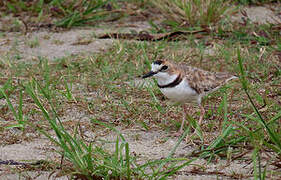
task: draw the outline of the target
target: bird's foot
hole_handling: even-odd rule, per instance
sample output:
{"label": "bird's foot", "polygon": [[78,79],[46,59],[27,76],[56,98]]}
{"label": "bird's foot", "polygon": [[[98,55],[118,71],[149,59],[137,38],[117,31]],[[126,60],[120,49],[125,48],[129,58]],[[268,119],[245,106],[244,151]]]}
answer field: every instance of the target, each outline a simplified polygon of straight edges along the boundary
{"label": "bird's foot", "polygon": [[194,144],[192,137],[197,134],[194,132],[191,134],[186,136],[185,138],[185,142],[188,143]]}
{"label": "bird's foot", "polygon": [[[203,144],[203,145],[205,144],[205,140],[204,135],[203,133],[200,137],[199,135],[196,131],[195,129],[195,131],[185,137],[185,142],[189,144],[198,145]],[[202,135],[202,139],[200,138]]]}

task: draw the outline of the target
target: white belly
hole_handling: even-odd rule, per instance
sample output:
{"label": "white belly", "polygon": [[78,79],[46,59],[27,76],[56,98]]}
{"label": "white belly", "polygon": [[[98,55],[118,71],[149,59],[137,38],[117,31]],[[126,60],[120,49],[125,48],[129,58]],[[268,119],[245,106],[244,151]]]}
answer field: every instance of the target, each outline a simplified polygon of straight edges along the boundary
{"label": "white belly", "polygon": [[195,90],[194,91],[184,79],[180,84],[174,87],[170,88],[160,88],[161,92],[169,99],[173,101],[184,103],[187,102],[188,104],[188,102],[192,103],[196,102],[197,103],[199,97]]}

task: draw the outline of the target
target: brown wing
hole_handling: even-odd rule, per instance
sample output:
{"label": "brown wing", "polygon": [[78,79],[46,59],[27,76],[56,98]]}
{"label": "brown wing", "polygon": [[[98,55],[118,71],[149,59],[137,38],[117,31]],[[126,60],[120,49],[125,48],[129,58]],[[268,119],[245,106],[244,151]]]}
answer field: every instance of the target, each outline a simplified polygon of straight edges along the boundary
{"label": "brown wing", "polygon": [[228,73],[222,72],[210,72],[200,69],[188,66],[181,66],[182,69],[185,77],[186,77],[189,82],[189,84],[198,94],[211,92],[215,90],[225,83],[229,78],[234,77]]}

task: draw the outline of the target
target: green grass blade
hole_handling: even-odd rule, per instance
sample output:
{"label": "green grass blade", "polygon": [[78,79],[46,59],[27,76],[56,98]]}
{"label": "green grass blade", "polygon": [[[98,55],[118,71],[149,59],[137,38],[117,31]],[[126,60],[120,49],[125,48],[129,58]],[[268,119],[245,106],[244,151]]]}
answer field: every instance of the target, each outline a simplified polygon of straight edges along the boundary
{"label": "green grass blade", "polygon": [[220,145],[221,145],[222,142],[224,138],[226,138],[233,130],[233,129],[232,125],[229,125],[222,133],[219,137],[215,139],[211,145],[206,148],[206,150],[208,150],[218,147]]}
{"label": "green grass blade", "polygon": [[247,81],[245,77],[245,72],[243,68],[243,59],[241,57],[239,48],[238,47],[237,51],[239,66],[241,75],[240,79],[241,79],[242,86],[251,104],[254,109],[255,113],[258,115],[259,119],[259,123],[263,125],[267,131],[272,141],[276,144],[279,149],[280,153],[281,151],[281,141],[279,138],[278,140],[278,135],[272,131],[272,130],[265,121],[256,107],[256,106],[253,101],[248,92],[247,85]]}
{"label": "green grass blade", "polygon": [[258,176],[259,178],[257,165],[258,161],[258,152],[259,150],[256,146],[253,152],[252,153],[252,157],[253,167],[254,173],[253,171],[254,177],[254,179],[259,179]]}
{"label": "green grass blade", "polygon": [[0,88],[0,90],[1,94],[5,97],[7,104],[9,108],[12,112],[16,120],[20,120],[19,119],[18,115],[11,102],[10,99],[2,88]]}
{"label": "green grass blade", "polygon": [[43,106],[39,99],[38,98],[33,91],[30,85],[30,84],[26,86],[25,87],[26,92],[31,96],[31,97],[34,101],[37,106],[39,107],[43,114],[46,119],[49,120],[51,119],[48,112],[47,111]]}
{"label": "green grass blade", "polygon": [[163,109],[154,93],[151,88],[147,87],[146,88],[147,90],[150,94],[152,98],[152,106],[157,110],[162,113],[164,113],[164,109]]}
{"label": "green grass blade", "polygon": [[224,131],[225,128],[227,124],[228,119],[227,116],[228,115],[227,108],[227,96],[225,92],[223,98],[223,99],[222,103],[223,101],[223,114],[224,122],[223,120],[222,130]]}
{"label": "green grass blade", "polygon": [[23,113],[22,109],[23,105],[23,93],[21,89],[20,91],[19,96],[19,100],[18,115],[18,120],[22,122],[23,122]]}
{"label": "green grass blade", "polygon": [[194,161],[200,158],[194,158],[190,160],[189,160],[181,165],[175,168],[167,173],[163,173],[165,174],[158,179],[160,179],[162,180],[167,179],[165,178],[174,174],[181,169],[189,165]]}
{"label": "green grass blade", "polygon": [[126,157],[127,171],[127,176],[128,180],[132,179],[131,178],[131,174],[130,161],[129,149],[129,145],[126,141],[125,146]]}
{"label": "green grass blade", "polygon": [[[183,140],[187,135],[189,132],[190,128],[186,128],[188,129],[186,130],[185,131],[182,135],[178,140],[176,144],[170,152],[166,159],[170,159],[175,152],[178,147]],[[156,171],[155,170],[154,176],[156,176],[163,167],[168,161],[166,162],[161,163]]]}

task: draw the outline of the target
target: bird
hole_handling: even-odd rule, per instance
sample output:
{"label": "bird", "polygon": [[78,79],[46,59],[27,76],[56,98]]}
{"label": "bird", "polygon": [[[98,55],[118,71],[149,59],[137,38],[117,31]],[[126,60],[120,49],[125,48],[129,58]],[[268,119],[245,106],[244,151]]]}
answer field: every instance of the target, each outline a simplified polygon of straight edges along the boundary
{"label": "bird", "polygon": [[193,103],[197,104],[200,108],[199,126],[201,124],[205,114],[205,110],[201,102],[203,97],[210,93],[215,91],[225,84],[228,82],[228,81],[239,78],[227,72],[214,72],[206,71],[202,69],[194,67],[181,63],[182,64],[177,64],[169,60],[162,59],[152,62],[150,71],[142,76],[143,79],[150,77],[154,77],[157,81],[157,85],[160,89],[163,95],[172,101],[182,104],[184,114],[179,131],[174,134],[176,136],[180,136],[183,132],[183,128],[187,111],[186,103]]}

